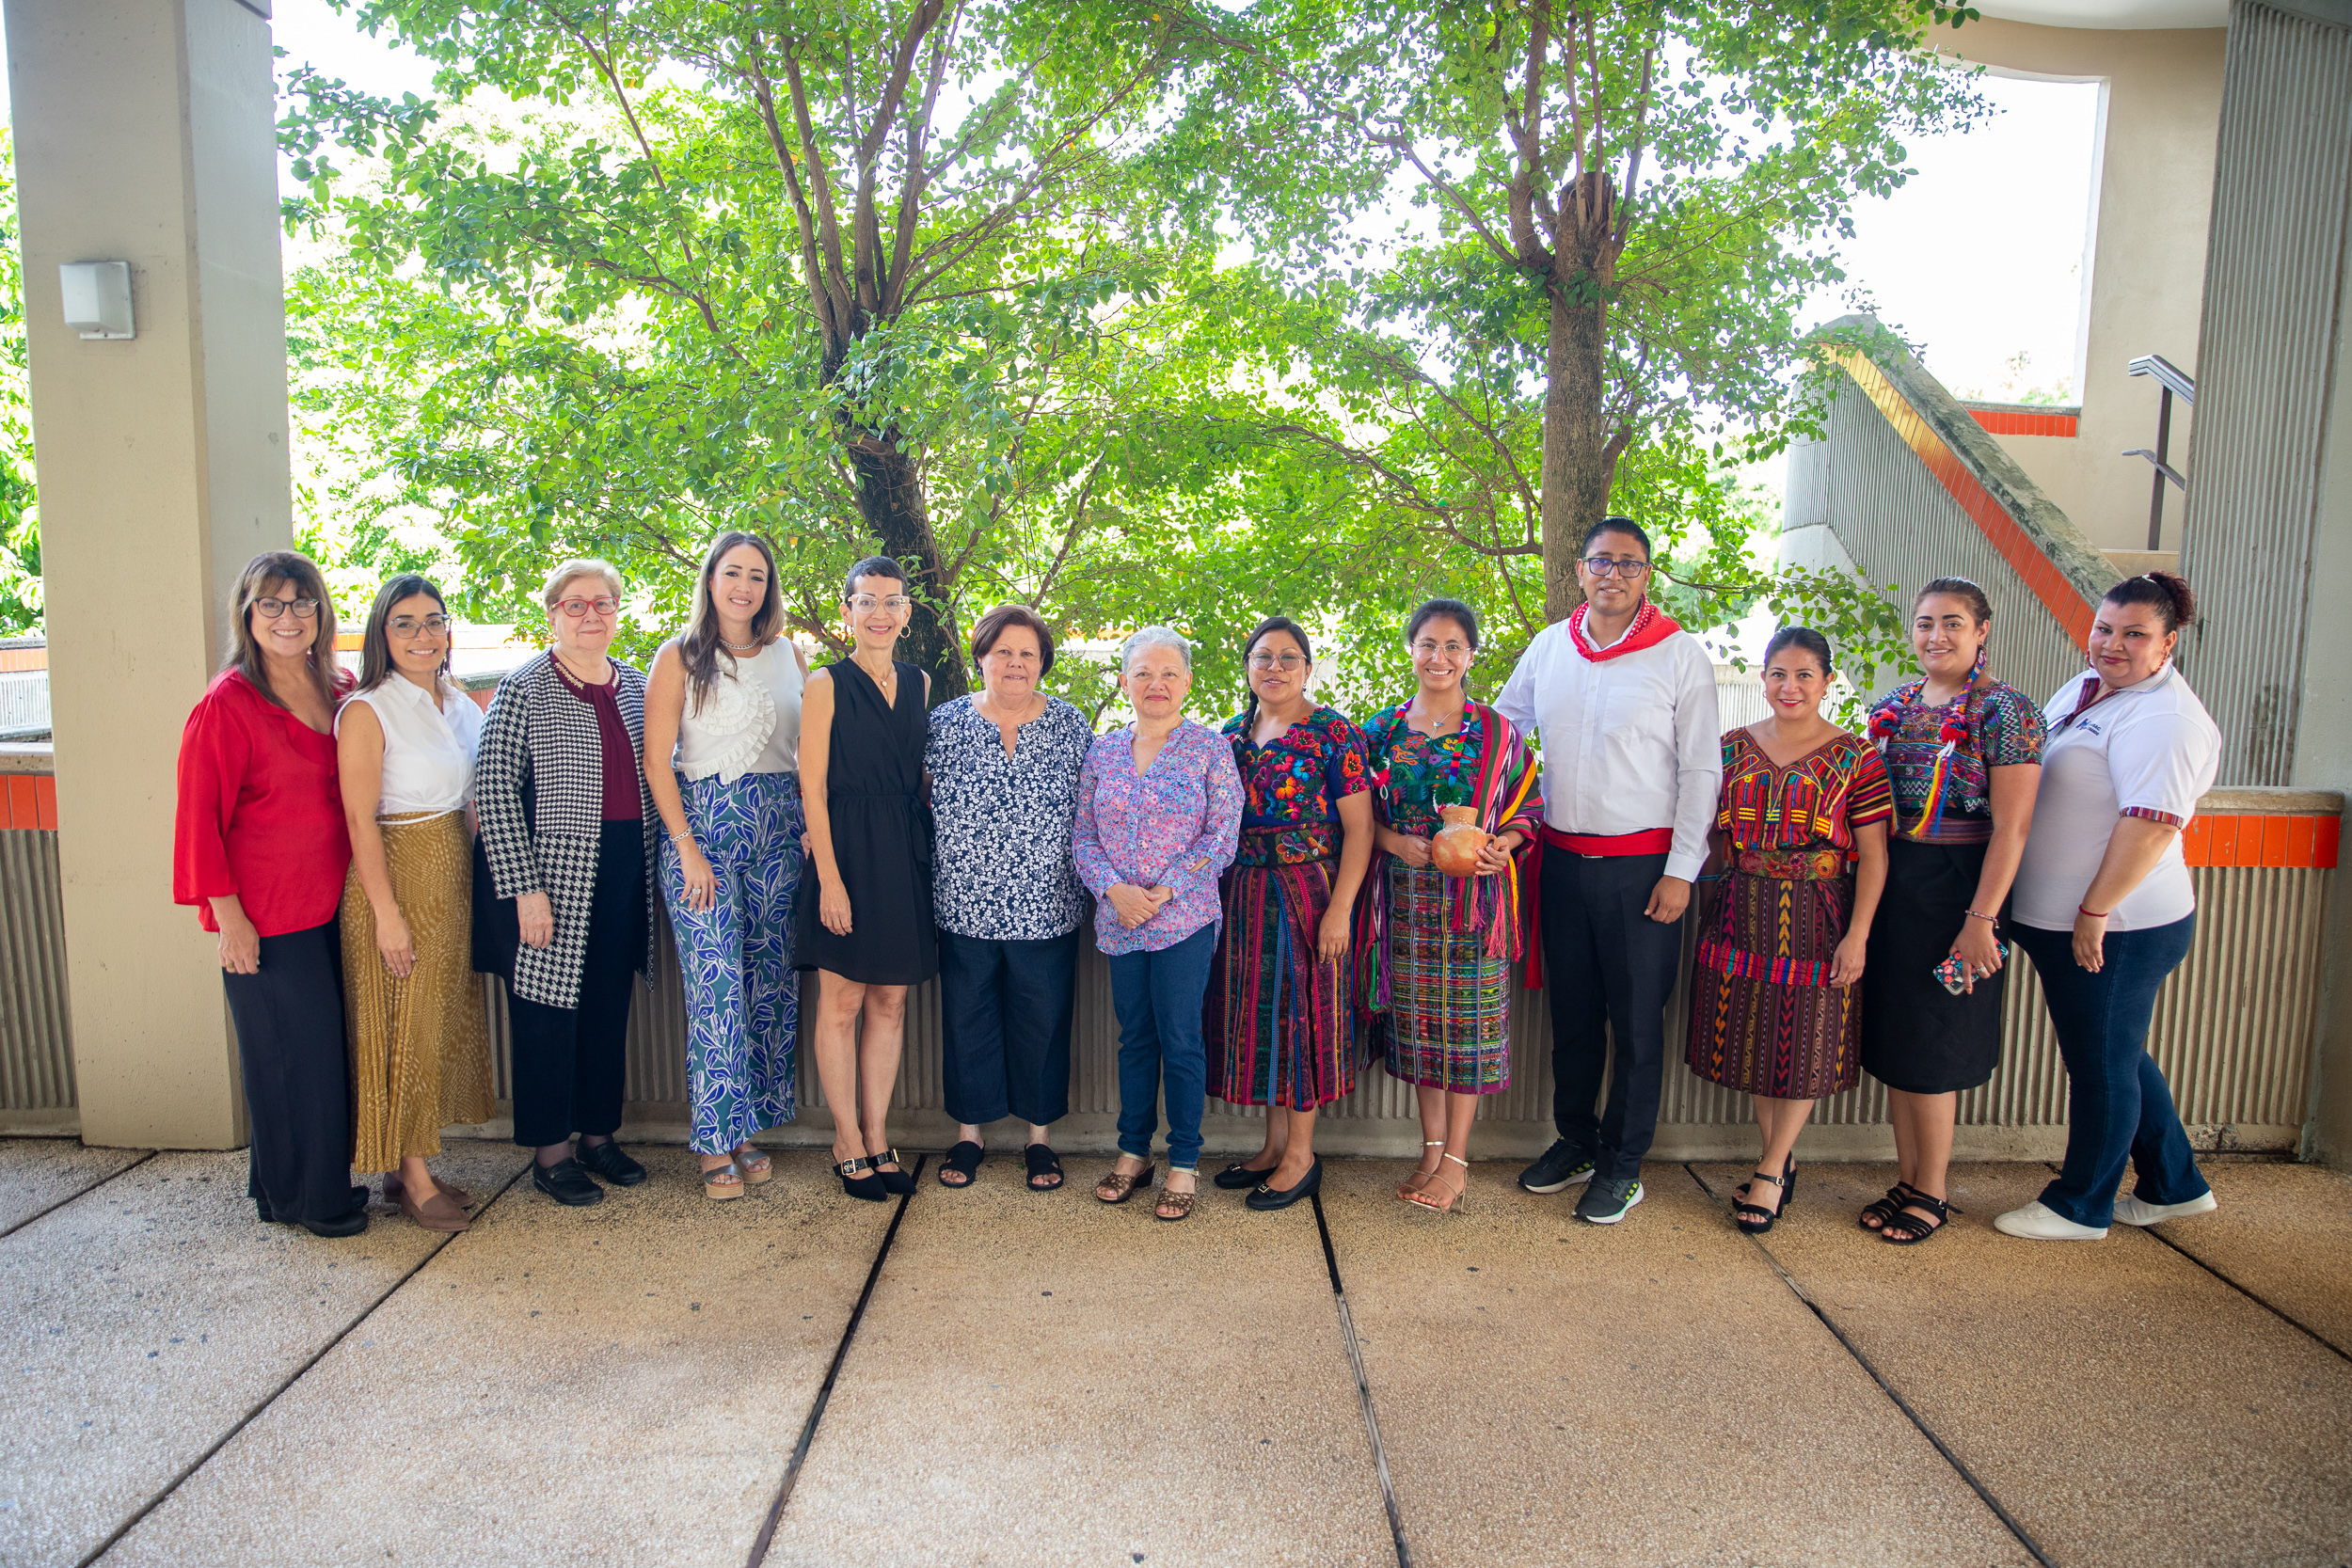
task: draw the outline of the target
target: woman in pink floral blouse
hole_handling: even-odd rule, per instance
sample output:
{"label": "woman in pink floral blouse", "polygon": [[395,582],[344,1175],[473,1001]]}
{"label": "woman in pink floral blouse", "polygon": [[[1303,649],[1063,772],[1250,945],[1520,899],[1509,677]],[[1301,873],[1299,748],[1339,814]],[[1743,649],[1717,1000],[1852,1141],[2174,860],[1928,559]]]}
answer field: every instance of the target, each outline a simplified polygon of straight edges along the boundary
{"label": "woman in pink floral blouse", "polygon": [[1191,682],[1190,644],[1169,627],[1147,626],[1131,636],[1121,649],[1120,683],[1136,713],[1135,722],[1093,740],[1081,772],[1073,847],[1079,876],[1097,899],[1096,940],[1108,961],[1114,1006],[1120,1025],[1119,1161],[1095,1193],[1105,1203],[1120,1203],[1150,1183],[1152,1145],[1163,1084],[1168,1110],[1168,1178],[1154,1212],[1163,1221],[1187,1218],[1195,1200],[1207,1070],[1202,1031],[1203,999],[1221,917],[1217,878],[1235,853],[1244,796],[1231,748],[1223,737],[1182,714]]}

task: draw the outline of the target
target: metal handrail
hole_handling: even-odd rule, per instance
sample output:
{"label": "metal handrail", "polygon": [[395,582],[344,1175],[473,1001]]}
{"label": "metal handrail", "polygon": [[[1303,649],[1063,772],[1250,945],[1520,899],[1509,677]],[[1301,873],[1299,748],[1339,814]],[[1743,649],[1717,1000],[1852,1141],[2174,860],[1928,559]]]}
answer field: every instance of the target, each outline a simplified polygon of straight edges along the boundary
{"label": "metal handrail", "polygon": [[2129,375],[2154,377],[2161,388],[2157,436],[2154,449],[2128,449],[2122,455],[2145,457],[2153,466],[2150,520],[2147,549],[2160,551],[2166,481],[2186,491],[2186,477],[2167,462],[2173,400],[2176,395],[2193,407],[2195,397],[2195,380],[2160,356],[2148,355],[2128,361]]}

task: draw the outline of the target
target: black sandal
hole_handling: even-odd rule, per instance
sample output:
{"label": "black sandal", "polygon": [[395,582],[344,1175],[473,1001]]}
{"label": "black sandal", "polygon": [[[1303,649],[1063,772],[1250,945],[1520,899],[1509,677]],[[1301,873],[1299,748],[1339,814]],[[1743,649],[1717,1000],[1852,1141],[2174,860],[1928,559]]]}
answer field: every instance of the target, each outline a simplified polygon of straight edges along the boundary
{"label": "black sandal", "polygon": [[1770,1211],[1748,1201],[1737,1201],[1733,1206],[1734,1224],[1745,1234],[1761,1235],[1769,1232],[1793,1201],[1794,1184],[1793,1156],[1785,1163],[1783,1174],[1775,1176],[1759,1171],[1753,1172],[1749,1191],[1754,1181],[1771,1182],[1782,1190],[1778,1209]]}
{"label": "black sandal", "polygon": [[1890,1187],[1883,1197],[1865,1207],[1858,1217],[1857,1224],[1866,1230],[1880,1231],[1914,1196],[1925,1196],[1907,1182],[1899,1180]]}
{"label": "black sandal", "polygon": [[[1042,1193],[1056,1191],[1063,1184],[1062,1167],[1057,1155],[1049,1146],[1041,1143],[1025,1145],[1024,1158],[1027,1173],[1027,1187],[1033,1192]],[[1041,1184],[1038,1178],[1049,1175],[1056,1179],[1052,1182]]]}
{"label": "black sandal", "polygon": [[1935,1198],[1913,1189],[1905,1207],[1915,1207],[1928,1211],[1928,1214],[1915,1214],[1899,1211],[1880,1231],[1881,1240],[1888,1244],[1902,1245],[1915,1244],[1931,1238],[1945,1227],[1950,1213],[1948,1200]]}
{"label": "black sandal", "polygon": [[[983,1145],[964,1139],[953,1145],[944,1160],[937,1178],[943,1186],[960,1190],[972,1185],[985,1152]],[[961,1173],[961,1180],[948,1180],[950,1171]]]}

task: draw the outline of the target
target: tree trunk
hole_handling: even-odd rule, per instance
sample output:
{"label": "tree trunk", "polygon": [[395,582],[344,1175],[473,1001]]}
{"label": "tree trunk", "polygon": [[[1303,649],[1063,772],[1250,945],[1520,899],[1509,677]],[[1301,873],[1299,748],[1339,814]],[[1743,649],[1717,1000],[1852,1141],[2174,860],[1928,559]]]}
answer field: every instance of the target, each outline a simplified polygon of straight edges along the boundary
{"label": "tree trunk", "polygon": [[1616,254],[1609,228],[1615,210],[1612,183],[1603,176],[1584,176],[1563,202],[1561,245],[1549,283],[1550,309],[1547,347],[1547,388],[1542,437],[1540,512],[1548,622],[1565,618],[1583,597],[1575,574],[1583,536],[1607,512],[1614,467],[1603,411],[1606,386],[1607,309],[1604,289],[1613,277]]}
{"label": "tree trunk", "polygon": [[916,465],[912,456],[893,450],[874,451],[862,441],[850,443],[849,457],[856,478],[860,509],[882,553],[906,565],[913,579],[914,607],[898,656],[930,673],[930,700],[933,706],[968,691],[961,639],[952,610],[942,609],[951,601],[941,580],[937,545],[930,528]]}

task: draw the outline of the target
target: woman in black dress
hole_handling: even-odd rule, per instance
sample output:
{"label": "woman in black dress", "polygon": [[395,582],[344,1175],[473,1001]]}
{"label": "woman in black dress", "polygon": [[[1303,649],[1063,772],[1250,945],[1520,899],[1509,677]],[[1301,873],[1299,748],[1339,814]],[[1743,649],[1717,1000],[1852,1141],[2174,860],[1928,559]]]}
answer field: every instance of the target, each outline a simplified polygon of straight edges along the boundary
{"label": "woman in black dress", "polygon": [[902,1053],[907,990],[938,971],[931,874],[931,823],[921,791],[928,730],[928,673],[890,657],[913,610],[907,576],[898,562],[876,556],[851,567],[844,591],[844,624],[853,640],[852,656],[810,674],[803,691],[800,763],[809,848],[796,909],[796,968],[818,974],[813,1049],[824,1097],[836,1123],[834,1158],[846,1192],[876,1201],[914,1188],[886,1139],[885,1119]]}

